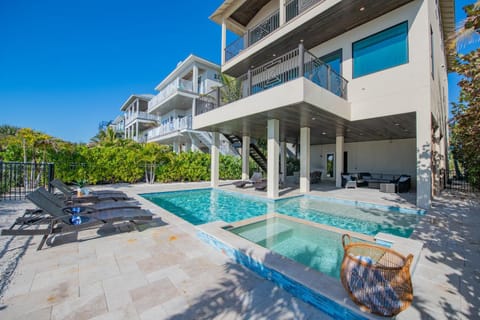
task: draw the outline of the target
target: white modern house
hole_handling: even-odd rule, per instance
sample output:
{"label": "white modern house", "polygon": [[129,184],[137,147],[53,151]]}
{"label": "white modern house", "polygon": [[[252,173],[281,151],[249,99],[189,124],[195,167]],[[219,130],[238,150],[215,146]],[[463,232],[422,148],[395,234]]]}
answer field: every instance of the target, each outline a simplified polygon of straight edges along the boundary
{"label": "white modern house", "polygon": [[[192,130],[192,110],[194,99],[222,85],[220,78],[220,67],[216,64],[194,55],[190,55],[183,61],[179,62],[173,71],[154,88],[158,93],[154,95],[149,94],[131,95],[122,106],[125,138],[134,140],[138,142],[154,142],[166,145],[172,145],[175,152],[196,151],[210,152],[210,148],[212,141],[212,134],[208,132]],[[226,138],[222,137],[221,152],[225,154],[236,154],[237,152]]]}
{"label": "white modern house", "polygon": [[[432,194],[441,187],[440,174],[446,166],[448,100],[447,73],[449,63],[445,54],[445,40],[454,29],[454,0],[391,0],[387,1],[367,0],[354,1],[328,0],[226,0],[209,18],[222,26],[221,71],[236,78],[237,87],[218,88],[196,100],[192,129],[216,132],[212,149],[212,186],[218,185],[218,133],[241,137],[243,145],[249,145],[252,138],[266,137],[268,142],[267,177],[268,182],[267,193],[270,198],[278,198],[280,174],[285,172],[285,143],[292,143],[300,147],[300,191],[305,193],[310,191],[310,173],[313,168],[323,171],[322,179],[330,179],[341,187],[341,172],[367,172],[412,176],[413,187],[417,192],[417,207],[429,208]],[[243,178],[248,174],[247,148],[243,148]],[[227,30],[239,36],[236,40],[227,45]]]}
{"label": "white modern house", "polygon": [[120,110],[124,112],[124,137],[127,139],[132,139],[138,142],[146,142],[146,131],[158,125],[158,117],[148,113],[148,103],[154,96],[150,94],[145,94],[137,95],[133,94],[125,101]]}

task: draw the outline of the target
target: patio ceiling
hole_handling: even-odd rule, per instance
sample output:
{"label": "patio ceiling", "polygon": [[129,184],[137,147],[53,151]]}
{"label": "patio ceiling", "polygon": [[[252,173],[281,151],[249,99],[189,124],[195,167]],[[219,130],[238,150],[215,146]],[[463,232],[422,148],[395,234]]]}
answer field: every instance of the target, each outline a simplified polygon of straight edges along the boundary
{"label": "patio ceiling", "polygon": [[[278,40],[241,61],[227,69],[221,70],[233,76],[238,76],[244,73],[252,66],[256,66],[260,65],[271,58],[273,54],[280,55],[297,47],[302,39],[304,42],[305,48],[309,49],[340,35],[365,23],[389,12],[412,1],[413,0],[391,0],[387,1],[369,0],[350,0],[346,1],[341,1],[285,35]],[[253,17],[252,15],[264,1],[259,1],[259,4],[254,5],[255,1],[248,1],[231,15],[237,21],[242,23],[246,21],[246,17]]]}
{"label": "patio ceiling", "polygon": [[226,134],[249,135],[253,138],[266,138],[267,126],[268,119],[280,119],[280,139],[292,143],[298,143],[301,127],[311,127],[311,144],[334,144],[338,135],[343,135],[346,143],[353,142],[397,139],[416,138],[416,117],[414,112],[356,121],[349,121],[305,103],[289,106],[235,120],[229,121],[213,126],[202,128],[202,130],[220,132]]}

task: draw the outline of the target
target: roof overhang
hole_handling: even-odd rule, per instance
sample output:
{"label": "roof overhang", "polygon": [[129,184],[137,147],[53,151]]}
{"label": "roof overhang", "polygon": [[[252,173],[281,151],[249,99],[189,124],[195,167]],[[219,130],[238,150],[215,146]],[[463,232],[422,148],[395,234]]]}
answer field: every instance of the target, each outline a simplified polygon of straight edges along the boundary
{"label": "roof overhang", "polygon": [[455,17],[455,4],[454,0],[439,0],[440,13],[443,29],[443,37],[446,50],[447,57],[447,66],[449,71],[451,71],[451,68],[455,59],[456,49],[455,32],[456,34]]}
{"label": "roof overhang", "polygon": [[125,111],[128,106],[136,99],[137,99],[148,102],[149,101],[153,98],[153,95],[148,94],[140,95],[132,94],[122,105],[120,109],[121,111]]}
{"label": "roof overhang", "polygon": [[219,65],[200,57],[190,54],[186,59],[177,64],[176,68],[156,86],[155,90],[160,91],[167,85],[179,76],[185,69],[185,68],[191,64],[196,63],[203,65],[208,68],[220,70],[220,66]]}

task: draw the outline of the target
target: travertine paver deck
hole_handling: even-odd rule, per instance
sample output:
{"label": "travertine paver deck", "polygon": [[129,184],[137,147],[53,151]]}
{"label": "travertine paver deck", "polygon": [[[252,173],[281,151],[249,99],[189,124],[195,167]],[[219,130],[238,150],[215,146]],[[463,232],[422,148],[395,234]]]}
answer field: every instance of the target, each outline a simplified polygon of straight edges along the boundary
{"label": "travertine paver deck", "polygon": [[[24,245],[28,248],[17,266],[12,282],[2,298],[3,308],[0,312],[0,319],[225,319],[329,319],[325,315],[242,267],[227,259],[221,254],[198,240],[192,225],[138,197],[138,193],[206,187],[205,183],[162,185],[116,185],[115,187],[134,195],[157,216],[153,222],[143,226],[142,231],[131,230],[129,223],[110,227],[57,237],[41,252],[35,250],[40,237],[1,238],[0,264],[22,255]],[[445,194],[434,202],[434,207],[418,226],[412,237],[426,242],[426,247],[422,253],[413,279],[415,291],[414,305],[400,315],[399,319],[479,319],[480,293],[480,241],[479,237],[480,217],[478,199],[464,199]],[[315,194],[395,205],[412,206],[412,195],[394,196],[360,188],[349,190],[328,188],[311,192]],[[26,207],[34,207],[25,202],[0,202],[0,222],[2,229],[13,217],[12,212],[19,214]],[[297,194],[297,190],[286,190],[285,195]],[[239,190],[227,185],[221,188]],[[245,190],[258,195],[263,193]]]}

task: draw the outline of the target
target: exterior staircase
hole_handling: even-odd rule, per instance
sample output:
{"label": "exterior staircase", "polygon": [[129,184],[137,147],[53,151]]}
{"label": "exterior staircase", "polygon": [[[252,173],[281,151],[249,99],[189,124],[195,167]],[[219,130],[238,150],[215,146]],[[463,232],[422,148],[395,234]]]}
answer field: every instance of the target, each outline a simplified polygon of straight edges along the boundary
{"label": "exterior staircase", "polygon": [[[249,154],[250,156],[261,169],[265,172],[267,172],[267,160],[265,156],[258,147],[255,143],[251,142],[249,148]],[[230,141],[231,145],[235,147],[236,148],[241,148],[242,146],[242,139],[236,135],[232,135],[224,134],[225,138]]]}

